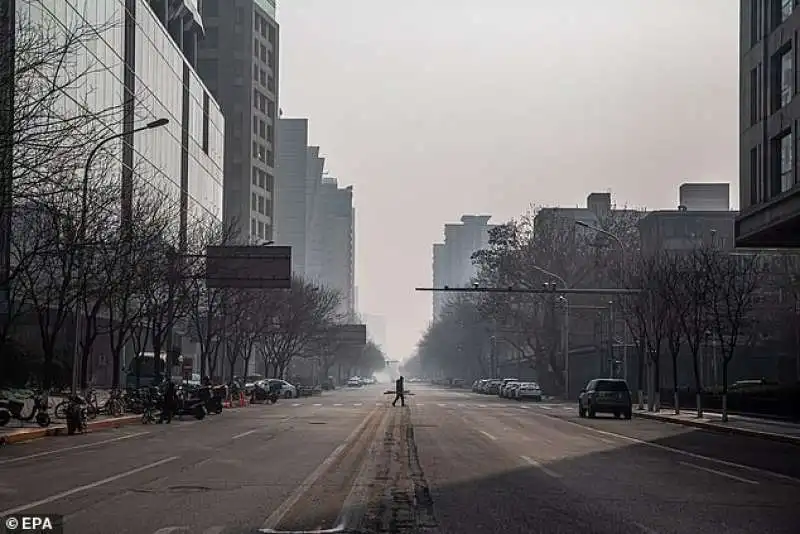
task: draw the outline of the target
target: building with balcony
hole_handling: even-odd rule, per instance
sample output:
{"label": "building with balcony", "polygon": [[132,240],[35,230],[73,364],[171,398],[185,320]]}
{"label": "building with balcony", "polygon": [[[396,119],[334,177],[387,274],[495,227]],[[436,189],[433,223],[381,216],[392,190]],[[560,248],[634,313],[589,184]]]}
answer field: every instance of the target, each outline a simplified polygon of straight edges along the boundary
{"label": "building with balcony", "polygon": [[798,172],[797,144],[800,133],[800,100],[797,96],[797,51],[799,46],[800,14],[796,0],[741,0],[740,57],[740,211],[735,224],[736,245],[742,247],[800,247],[800,176]]}

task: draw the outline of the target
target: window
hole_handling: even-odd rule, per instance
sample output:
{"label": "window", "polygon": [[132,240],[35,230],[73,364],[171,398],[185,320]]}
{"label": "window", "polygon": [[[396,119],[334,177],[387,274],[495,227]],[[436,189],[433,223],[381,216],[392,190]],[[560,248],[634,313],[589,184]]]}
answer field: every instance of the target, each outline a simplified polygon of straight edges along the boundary
{"label": "window", "polygon": [[273,76],[269,76],[267,79],[267,85],[266,83],[267,89],[271,92],[275,93],[275,81]]}
{"label": "window", "polygon": [[258,201],[258,195],[255,194],[257,193],[251,193],[251,207],[252,211],[257,211]]}
{"label": "window", "polygon": [[762,170],[763,166],[762,155],[762,148],[760,144],[750,150],[750,204],[755,204],[761,202],[762,200],[760,192],[762,189]]}
{"label": "window", "polygon": [[750,119],[751,125],[757,124],[762,118],[762,80],[762,67],[760,63],[750,71]]}
{"label": "window", "polygon": [[259,120],[259,128],[258,135],[262,138],[266,138],[266,124],[263,120]]}
{"label": "window", "polygon": [[266,71],[260,69],[259,74],[259,82],[262,86],[266,86],[267,84],[267,76]]}
{"label": "window", "polygon": [[254,14],[254,31],[258,32],[262,26],[262,22],[261,18],[258,14]]}
{"label": "window", "polygon": [[262,171],[259,171],[259,181],[258,185],[262,188],[266,188],[266,183],[265,185],[267,173]]}
{"label": "window", "polygon": [[264,229],[265,231],[264,223],[260,220],[258,223],[258,237],[262,239],[264,239],[265,234]]}
{"label": "window", "polygon": [[274,179],[273,175],[269,173],[265,173],[266,178],[266,182],[265,189],[268,191],[272,192],[274,189]]}
{"label": "window", "polygon": [[219,12],[218,9],[218,0],[204,0],[202,4],[202,17],[210,16],[217,17]]}
{"label": "window", "polygon": [[255,58],[258,58],[259,51],[259,47],[260,45],[258,39],[254,39],[254,44],[253,53]]}
{"label": "window", "polygon": [[235,21],[237,24],[241,24],[244,22],[245,18],[245,13],[243,8],[239,6],[236,10]]}
{"label": "window", "polygon": [[272,119],[274,119],[275,115],[275,103],[271,100],[269,100],[267,104],[267,116]]}
{"label": "window", "polygon": [[265,46],[263,45],[259,45],[260,47],[260,60],[266,62],[267,60],[267,50]]}
{"label": "window", "polygon": [[793,93],[793,54],[791,49],[780,56],[780,89],[781,93],[780,97],[781,107],[785,106],[791,101]]}
{"label": "window", "polygon": [[259,185],[259,179],[260,171],[257,167],[253,166],[252,169],[252,184],[255,185]]}
{"label": "window", "polygon": [[273,25],[269,25],[268,30],[268,38],[269,42],[273,45],[273,48],[276,44],[276,29]]}
{"label": "window", "polygon": [[208,27],[205,33],[205,36],[203,40],[204,44],[209,47],[214,48],[218,46],[218,29],[215,27]]}
{"label": "window", "polygon": [[779,187],[778,191],[783,192],[788,190],[794,185],[793,174],[793,139],[790,131],[778,138],[777,142],[779,165],[779,183],[776,183]]}
{"label": "window", "polygon": [[265,212],[265,197],[259,194],[258,199],[258,212],[262,214],[266,213]]}
{"label": "window", "polygon": [[203,150],[207,155],[209,152],[209,146],[210,136],[209,127],[210,101],[208,93],[204,91],[203,98],[203,113],[202,136],[202,146]]}
{"label": "window", "polygon": [[255,136],[258,132],[259,117],[258,119],[258,117],[254,115],[253,118],[253,133]]}
{"label": "window", "polygon": [[793,5],[795,0],[780,0],[780,20],[782,24],[785,21],[791,16],[793,9]]}
{"label": "window", "polygon": [[270,50],[268,54],[267,63],[270,68],[274,68],[274,54],[272,50]]}
{"label": "window", "polygon": [[266,156],[266,162],[268,166],[273,167],[274,167],[274,155],[272,151],[267,151]]}
{"label": "window", "polygon": [[273,138],[273,126],[271,125],[267,125],[266,132],[266,138],[268,142],[272,143],[274,139]]}
{"label": "window", "polygon": [[254,235],[257,233],[257,222],[255,218],[251,218],[251,234]]}

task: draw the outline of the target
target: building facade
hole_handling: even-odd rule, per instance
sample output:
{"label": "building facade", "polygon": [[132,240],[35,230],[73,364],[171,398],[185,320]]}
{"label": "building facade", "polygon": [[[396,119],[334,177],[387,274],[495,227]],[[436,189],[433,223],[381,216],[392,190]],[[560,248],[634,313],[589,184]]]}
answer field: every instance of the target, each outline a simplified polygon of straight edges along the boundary
{"label": "building facade", "polygon": [[202,7],[205,34],[198,47],[198,70],[221,105],[226,118],[225,143],[224,219],[229,226],[236,229],[240,241],[247,243],[263,243],[274,239],[274,210],[275,156],[277,143],[276,122],[278,115],[278,89],[279,27],[275,19],[275,0],[203,0]]}
{"label": "building facade", "polygon": [[[495,226],[488,224],[491,215],[462,215],[460,224],[446,224],[444,228],[444,243],[433,244],[433,287],[465,287],[477,273],[476,268],[472,261],[472,255],[487,246],[489,242],[489,231]],[[439,318],[450,297],[447,293],[433,292],[433,320]]]}
{"label": "building facade", "polygon": [[[64,89],[64,107],[86,106],[97,113],[97,128],[111,135],[129,132],[122,140],[116,163],[121,178],[122,216],[128,215],[133,198],[141,188],[150,188],[160,192],[173,201],[180,219],[181,236],[185,240],[189,221],[194,218],[222,219],[224,138],[225,123],[220,108],[194,69],[197,39],[204,29],[195,1],[137,0],[16,0],[17,22],[40,20],[46,26],[96,31],[97,38],[77,43],[73,58],[79,69],[86,69],[79,86]],[[165,126],[133,134],[132,130],[158,119],[169,119]]]}
{"label": "building facade", "polygon": [[797,98],[797,51],[799,46],[800,14],[797,0],[741,0],[740,49],[740,213],[736,222],[736,246],[755,247],[800,247],[800,182],[797,147],[800,136],[800,98]]}

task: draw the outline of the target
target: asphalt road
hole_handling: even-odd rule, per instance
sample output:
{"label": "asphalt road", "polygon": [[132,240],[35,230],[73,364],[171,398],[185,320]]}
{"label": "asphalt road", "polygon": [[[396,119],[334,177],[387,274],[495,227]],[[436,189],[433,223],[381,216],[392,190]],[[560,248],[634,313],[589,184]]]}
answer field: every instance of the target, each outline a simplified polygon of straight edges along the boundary
{"label": "asphalt road", "polygon": [[412,385],[407,408],[391,407],[382,387],[335,391],[322,397],[229,411],[201,422],[186,420],[167,425],[133,426],[81,436],[52,438],[0,448],[0,515],[34,513],[65,514],[65,533],[220,534],[336,529],[353,532],[546,533],[797,533],[800,520],[800,449],[794,446],[702,431],[645,420],[578,419],[572,406],[515,402],[464,392]]}

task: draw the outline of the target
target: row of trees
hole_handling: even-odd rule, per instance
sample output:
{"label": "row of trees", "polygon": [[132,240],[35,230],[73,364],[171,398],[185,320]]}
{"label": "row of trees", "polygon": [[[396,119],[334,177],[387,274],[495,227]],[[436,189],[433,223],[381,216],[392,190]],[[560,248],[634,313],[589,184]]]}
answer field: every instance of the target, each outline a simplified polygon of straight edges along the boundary
{"label": "row of trees", "polygon": [[[648,389],[649,409],[658,409],[662,359],[669,357],[675,410],[679,410],[679,370],[685,359],[690,362],[698,411],[702,413],[701,395],[705,389],[701,348],[712,342],[721,359],[723,409],[727,398],[729,364],[742,349],[781,335],[799,352],[794,378],[800,379],[800,265],[797,255],[723,250],[713,231],[682,250],[649,250],[641,244],[637,226],[642,213],[616,209],[597,222],[601,231],[576,224],[574,219],[551,209],[529,214],[492,230],[488,247],[473,256],[478,272],[475,282],[483,287],[541,289],[546,282],[549,290],[541,294],[499,293],[462,293],[452,298],[441,318],[431,324],[418,345],[418,363],[427,369],[468,370],[472,376],[490,376],[496,368],[496,350],[498,342],[511,346],[534,368],[544,388],[557,395],[565,392],[567,341],[564,328],[571,317],[573,324],[586,317],[586,310],[612,310],[611,347],[630,339],[637,357],[638,390]],[[560,295],[558,287],[576,288],[626,288],[638,290],[634,295]],[[580,328],[574,327],[572,341],[580,345]]]}
{"label": "row of trees", "polygon": [[[91,355],[101,352],[110,356],[114,386],[118,386],[125,347],[133,347],[136,354],[151,352],[158,355],[177,352],[176,333],[190,337],[198,343],[201,375],[215,375],[226,364],[232,374],[240,363],[247,369],[250,359],[258,357],[269,374],[282,377],[296,357],[325,357],[321,370],[326,373],[337,357],[351,364],[368,356],[375,361],[375,347],[357,354],[335,347],[334,327],[343,321],[338,293],[297,278],[289,290],[253,291],[208,288],[205,282],[205,251],[208,246],[236,243],[237,235],[199,207],[180,217],[180,194],[169,176],[143,166],[133,169],[134,190],[125,192],[119,154],[123,143],[105,143],[85,172],[84,166],[93,151],[119,129],[122,107],[97,109],[94,65],[85,59],[100,29],[79,23],[64,28],[65,21],[30,19],[20,9],[13,56],[3,55],[0,91],[13,97],[0,108],[5,135],[0,141],[3,162],[13,160],[10,177],[4,174],[4,191],[11,191],[0,204],[0,231],[10,260],[0,275],[0,288],[5,289],[0,327],[0,381],[15,384],[34,378],[47,387],[69,384],[76,345],[83,386],[90,377]],[[146,130],[135,135],[152,135]]]}

